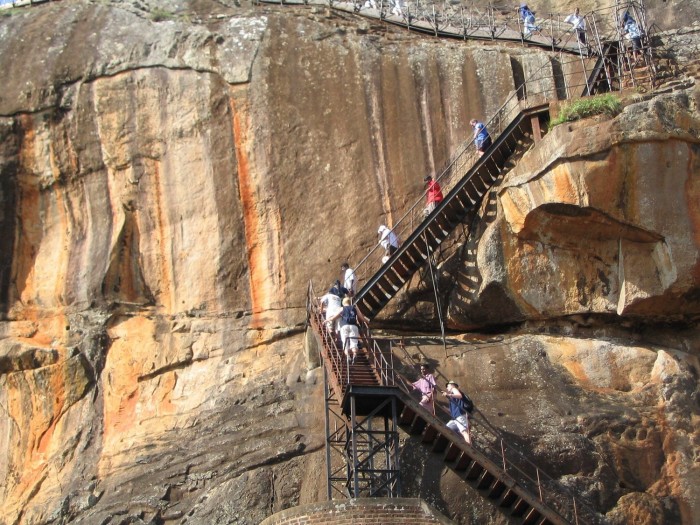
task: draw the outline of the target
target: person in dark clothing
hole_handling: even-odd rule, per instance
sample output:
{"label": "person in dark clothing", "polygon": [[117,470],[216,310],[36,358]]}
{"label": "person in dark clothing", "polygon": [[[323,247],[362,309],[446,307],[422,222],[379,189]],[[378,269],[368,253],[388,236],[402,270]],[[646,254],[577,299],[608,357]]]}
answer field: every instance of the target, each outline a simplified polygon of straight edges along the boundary
{"label": "person in dark clothing", "polygon": [[345,297],[349,294],[349,290],[340,284],[340,280],[336,280],[333,285],[327,293],[335,295],[341,298],[341,299]]}
{"label": "person in dark clothing", "polygon": [[342,302],[342,310],[326,322],[332,323],[337,319],[339,319],[341,343],[344,353],[348,359],[352,356],[352,364],[354,362],[359,350],[359,341],[360,333],[358,320],[363,322],[369,325],[369,319],[365,317],[356,305],[353,305],[350,297],[345,297]]}

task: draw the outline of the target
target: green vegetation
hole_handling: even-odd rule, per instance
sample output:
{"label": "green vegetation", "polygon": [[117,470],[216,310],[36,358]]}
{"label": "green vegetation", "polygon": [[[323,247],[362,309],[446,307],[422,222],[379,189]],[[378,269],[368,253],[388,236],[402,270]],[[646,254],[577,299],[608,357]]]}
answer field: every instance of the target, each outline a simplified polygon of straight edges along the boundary
{"label": "green vegetation", "polygon": [[174,14],[173,12],[158,8],[154,8],[150,13],[150,17],[152,21],[157,22],[165,21],[170,20],[174,18]]}
{"label": "green vegetation", "polygon": [[613,118],[622,111],[622,106],[618,97],[611,94],[606,94],[590,98],[582,98],[564,106],[561,108],[558,116],[550,122],[550,128],[568,121],[573,121],[596,115],[605,114]]}

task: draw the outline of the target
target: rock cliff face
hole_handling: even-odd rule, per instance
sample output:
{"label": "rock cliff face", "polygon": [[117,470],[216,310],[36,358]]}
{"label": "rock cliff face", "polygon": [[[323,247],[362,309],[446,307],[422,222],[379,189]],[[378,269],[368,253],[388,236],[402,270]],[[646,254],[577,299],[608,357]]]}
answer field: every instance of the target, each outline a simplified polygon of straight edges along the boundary
{"label": "rock cliff face", "polygon": [[[466,137],[468,119],[492,114],[515,87],[518,74],[550,62],[545,52],[488,44],[439,41],[321,8],[241,8],[228,1],[151,2],[67,0],[14,11],[0,20],[0,64],[5,74],[0,106],[0,504],[4,523],[257,523],[274,511],[325,497],[322,378],[302,350],[307,282],[330,283],[342,260],[358,261],[374,243],[377,224],[390,222],[422,192],[422,176],[439,168]],[[585,494],[617,523],[692,523],[698,520],[698,337],[699,283],[698,91],[630,104],[618,119],[559,126],[528,154],[496,192],[498,213],[456,244],[443,276],[449,283],[449,323],[452,328],[498,329],[518,322],[523,335],[486,346],[463,341],[440,359],[445,374],[463,379],[484,411],[519,438],[536,458]],[[418,475],[411,489],[463,523],[504,522],[483,502],[467,508],[454,478],[440,485],[420,451],[405,460]],[[410,309],[389,308],[388,320],[434,324],[429,308],[413,301]],[[465,278],[477,268],[480,286]],[[409,302],[418,285],[399,299]]]}
{"label": "rock cliff face", "polygon": [[[623,317],[671,321],[691,318],[700,312],[697,291],[699,282],[698,235],[700,191],[699,174],[697,92],[693,95],[667,95],[629,106],[613,121],[588,121],[556,127],[539,146],[526,153],[498,190],[499,217],[483,228],[474,265],[468,278],[458,280],[451,315],[456,323],[473,318],[493,324],[580,314],[616,314]],[[469,304],[460,299],[470,294],[480,297]],[[494,310],[494,301],[505,307]],[[475,275],[480,286],[475,291]],[[649,188],[658,189],[652,197]]]}

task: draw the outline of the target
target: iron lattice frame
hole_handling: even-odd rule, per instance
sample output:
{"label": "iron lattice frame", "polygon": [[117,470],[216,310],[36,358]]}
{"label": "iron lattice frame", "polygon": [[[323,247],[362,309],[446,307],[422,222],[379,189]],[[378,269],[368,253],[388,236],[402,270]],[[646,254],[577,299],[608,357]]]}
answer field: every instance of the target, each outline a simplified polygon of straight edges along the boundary
{"label": "iron lattice frame", "polygon": [[357,395],[350,391],[346,394],[346,400],[349,405],[349,414],[345,411],[333,388],[329,384],[327,371],[324,366],[325,421],[326,439],[327,494],[329,500],[336,499],[367,497],[401,497],[398,420],[398,407],[396,398],[392,395],[387,396],[375,406],[369,414],[360,416],[357,412]]}

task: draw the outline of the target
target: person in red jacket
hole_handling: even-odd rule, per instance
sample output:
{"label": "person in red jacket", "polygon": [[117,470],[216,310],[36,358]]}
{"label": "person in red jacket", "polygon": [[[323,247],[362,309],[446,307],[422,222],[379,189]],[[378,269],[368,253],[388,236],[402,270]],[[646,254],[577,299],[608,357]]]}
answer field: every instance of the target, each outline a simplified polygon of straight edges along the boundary
{"label": "person in red jacket", "polygon": [[437,204],[443,200],[443,195],[439,183],[430,176],[425,176],[424,181],[427,185],[427,204],[424,210],[425,216],[428,216],[435,208]]}

